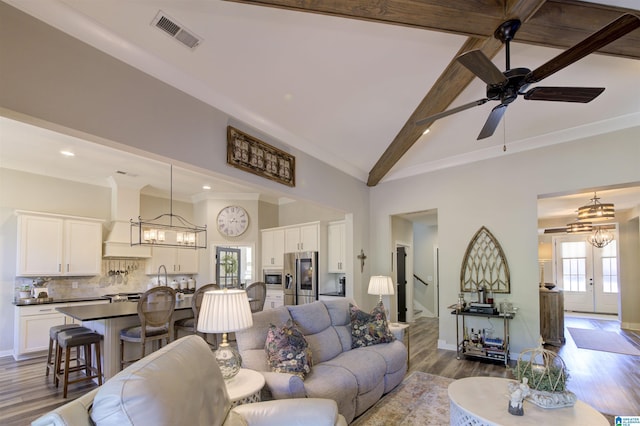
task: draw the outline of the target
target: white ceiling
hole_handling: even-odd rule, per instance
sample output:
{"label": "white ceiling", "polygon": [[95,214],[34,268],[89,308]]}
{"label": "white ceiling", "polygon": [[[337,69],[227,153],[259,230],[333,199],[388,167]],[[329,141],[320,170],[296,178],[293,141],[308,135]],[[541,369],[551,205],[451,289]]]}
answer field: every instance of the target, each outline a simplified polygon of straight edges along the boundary
{"label": "white ceiling", "polygon": [[[4,0],[14,6],[206,102],[287,144],[293,146],[366,182],[369,171],[463,43],[465,37],[417,29],[213,0],[120,0],[98,1],[76,0]],[[479,142],[475,140],[493,104],[487,104],[435,122],[429,134],[421,138],[384,179],[389,180],[463,163],[567,141],[573,135],[593,134],[640,124],[640,61],[593,54],[544,81],[545,85],[594,86],[606,87],[604,94],[589,104],[517,101],[509,107],[506,118],[494,136]],[[89,149],[80,141],[41,131],[25,141],[26,128],[2,119],[2,166],[98,184],[117,169],[146,176],[156,189],[166,191],[169,181],[168,166],[157,161],[144,162],[142,158],[110,154],[110,149],[93,145]],[[190,50],[149,24],[160,9],[204,40],[196,49]],[[511,49],[511,66],[533,68],[560,53],[555,49],[517,44],[517,35]],[[214,178],[197,173],[189,177],[174,169],[174,190],[187,197],[201,191],[201,185]],[[477,78],[451,106],[485,97],[485,85]],[[73,145],[89,168],[81,171],[80,161],[59,158],[54,151],[66,144]],[[253,191],[230,183],[216,182],[214,190],[225,192]],[[603,1],[596,2],[640,10],[637,0]],[[493,60],[500,69],[505,67],[502,53]],[[37,148],[46,138],[51,152]],[[20,143],[11,143],[13,137],[19,137]]]}

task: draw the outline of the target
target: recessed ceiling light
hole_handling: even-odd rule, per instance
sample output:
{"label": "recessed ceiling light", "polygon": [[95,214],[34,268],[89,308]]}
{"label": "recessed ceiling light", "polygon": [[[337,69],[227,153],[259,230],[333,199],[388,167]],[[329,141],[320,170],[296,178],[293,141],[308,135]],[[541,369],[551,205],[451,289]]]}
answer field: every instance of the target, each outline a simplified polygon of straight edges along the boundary
{"label": "recessed ceiling light", "polygon": [[288,93],[284,95],[284,99],[287,101],[291,101],[293,99],[293,95],[290,93]]}
{"label": "recessed ceiling light", "polygon": [[61,150],[60,153],[65,156],[68,157],[72,157],[76,155],[72,152],[67,150]]}
{"label": "recessed ceiling light", "polygon": [[211,186],[207,185],[203,185],[202,188],[204,190],[210,190],[211,188]]}
{"label": "recessed ceiling light", "polygon": [[430,131],[430,130],[428,127],[423,133],[423,135],[425,135],[429,133]]}

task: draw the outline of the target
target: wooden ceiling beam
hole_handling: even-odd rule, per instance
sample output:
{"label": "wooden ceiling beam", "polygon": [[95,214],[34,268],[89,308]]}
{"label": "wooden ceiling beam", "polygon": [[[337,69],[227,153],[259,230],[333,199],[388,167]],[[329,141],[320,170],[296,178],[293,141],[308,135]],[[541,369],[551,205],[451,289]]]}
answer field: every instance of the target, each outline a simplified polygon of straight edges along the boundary
{"label": "wooden ceiling beam", "polygon": [[[419,2],[411,0],[338,0],[328,1],[306,0],[226,0],[228,1],[319,14],[412,27],[473,37],[483,38],[492,34],[505,19],[526,16],[531,18],[518,31],[514,42],[566,49],[570,47],[625,13],[639,13],[634,10],[572,0],[549,0],[545,2],[520,0],[497,0],[423,0]],[[640,31],[636,31],[599,50],[599,53],[635,59],[640,59]]]}
{"label": "wooden ceiling beam", "polygon": [[[369,173],[367,186],[376,186],[380,181],[415,143],[420,137],[425,129],[433,123],[426,123],[421,126],[415,126],[417,120],[446,110],[476,76],[468,70],[456,60],[457,56],[470,50],[481,49],[486,56],[491,59],[502,49],[502,43],[493,36],[493,30],[484,39],[470,38],[454,57],[428,93],[409,118],[400,131],[376,163]],[[527,22],[543,4],[546,0],[513,0],[506,3],[504,15],[510,18],[518,18],[523,22]]]}
{"label": "wooden ceiling beam", "polygon": [[338,0],[328,1],[302,0],[226,0],[241,3],[279,8],[296,11],[329,15],[338,17],[398,25],[471,36],[482,37],[492,33],[502,21],[503,6],[499,0],[430,0],[424,1],[402,0],[356,0],[342,1]]}
{"label": "wooden ceiling beam", "polygon": [[502,43],[493,37],[482,39],[469,37],[462,47],[456,54],[427,94],[411,115],[403,127],[376,163],[369,173],[367,186],[376,186],[380,181],[402,157],[417,141],[423,133],[432,123],[427,123],[419,127],[414,124],[419,119],[444,111],[474,79],[476,76],[454,59],[461,54],[470,50],[481,49],[490,59],[502,49]]}

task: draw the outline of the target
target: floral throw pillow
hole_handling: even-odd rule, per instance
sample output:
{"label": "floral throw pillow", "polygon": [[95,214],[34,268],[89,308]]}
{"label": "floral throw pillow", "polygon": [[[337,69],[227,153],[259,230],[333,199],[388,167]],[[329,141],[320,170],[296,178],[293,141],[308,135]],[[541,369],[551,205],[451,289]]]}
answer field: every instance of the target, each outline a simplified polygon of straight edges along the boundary
{"label": "floral throw pillow", "polygon": [[362,347],[369,346],[381,343],[387,343],[391,342],[395,339],[394,335],[390,332],[386,318],[384,306],[381,301],[373,308],[370,314],[361,310],[356,306],[350,303],[350,313],[352,332],[352,349]]}
{"label": "floral throw pillow", "polygon": [[290,318],[281,328],[271,324],[267,334],[265,349],[269,366],[273,372],[289,373],[297,375],[302,379],[309,373],[312,365],[312,354],[307,342],[302,334],[298,329]]}

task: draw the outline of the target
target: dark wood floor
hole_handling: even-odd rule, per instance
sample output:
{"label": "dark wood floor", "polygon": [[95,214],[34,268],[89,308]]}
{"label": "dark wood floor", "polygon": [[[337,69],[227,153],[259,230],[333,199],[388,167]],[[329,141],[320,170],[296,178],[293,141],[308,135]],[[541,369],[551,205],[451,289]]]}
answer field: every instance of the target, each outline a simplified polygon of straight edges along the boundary
{"label": "dark wood floor", "polygon": [[[567,343],[558,351],[567,365],[571,376],[567,386],[581,399],[601,412],[611,415],[640,415],[640,357],[581,349],[576,347],[569,333],[565,333]],[[0,361],[0,426],[28,425],[32,420],[56,407],[85,393],[96,385],[71,385],[67,400],[63,400],[61,388],[57,390],[44,375],[46,361],[43,357],[17,362],[11,357],[2,357]],[[420,318],[411,327],[410,339],[411,357],[409,372],[420,371],[457,379],[472,376],[489,376],[513,378],[510,369],[501,364],[470,360],[457,360],[455,352],[437,348],[438,330],[438,319]],[[640,347],[640,337],[636,334],[620,330],[618,322],[566,316],[565,327],[602,329],[621,333]],[[611,422],[613,416],[607,416]]]}

